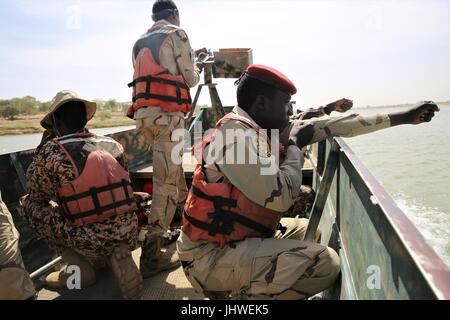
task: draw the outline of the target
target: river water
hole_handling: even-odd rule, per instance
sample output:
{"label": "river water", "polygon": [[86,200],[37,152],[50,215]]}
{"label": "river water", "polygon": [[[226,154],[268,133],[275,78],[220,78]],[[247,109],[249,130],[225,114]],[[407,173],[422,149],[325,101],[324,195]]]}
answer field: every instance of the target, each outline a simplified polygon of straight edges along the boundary
{"label": "river water", "polygon": [[[450,105],[443,105],[431,123],[414,126],[401,126],[384,130],[368,135],[353,138],[345,140],[379,180],[401,208],[413,222],[422,233],[427,241],[443,259],[450,266],[450,142],[446,139],[450,139]],[[34,135],[0,136],[0,154],[34,148],[40,143],[41,134]],[[353,111],[362,114],[389,113],[405,109],[397,108],[377,108],[375,109],[361,109]],[[98,128],[91,131],[100,134],[105,134],[129,129],[134,127]]]}
{"label": "river water", "polygon": [[[345,140],[366,165],[370,169],[391,195],[399,206],[415,224],[428,242],[450,267],[450,141],[450,105],[440,105],[441,111],[437,113],[432,122],[415,126],[408,125],[390,128],[367,135],[351,138]],[[393,108],[376,108],[376,110],[365,109],[357,110],[361,114],[389,113],[405,109]]]}
{"label": "river water", "polygon": [[[2,154],[20,151],[23,150],[32,149],[38,146],[42,138],[42,134],[37,134],[14,135],[4,136],[0,136],[0,155]],[[90,129],[91,132],[102,135],[118,132],[135,128],[135,126],[123,126],[125,127],[104,128]]]}

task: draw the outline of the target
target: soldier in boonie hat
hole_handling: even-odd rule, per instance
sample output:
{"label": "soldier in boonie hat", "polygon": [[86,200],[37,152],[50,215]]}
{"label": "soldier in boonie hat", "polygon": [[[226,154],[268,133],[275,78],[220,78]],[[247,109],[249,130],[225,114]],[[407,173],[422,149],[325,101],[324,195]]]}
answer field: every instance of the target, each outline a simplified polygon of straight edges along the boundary
{"label": "soldier in boonie hat", "polygon": [[[58,93],[52,102],[48,113],[40,123],[47,130],[27,171],[28,194],[21,198],[18,209],[19,213],[39,236],[47,241],[49,245],[57,250],[66,265],[77,265],[80,269],[80,282],[82,290],[96,283],[96,269],[108,261],[118,282],[123,298],[128,299],[139,299],[142,293],[142,277],[130,253],[136,248],[138,225],[134,195],[126,163],[126,156],[122,145],[112,138],[91,133],[85,127],[87,122],[93,118],[96,110],[96,103],[81,98],[76,92],[65,90]],[[44,284],[53,288],[65,288],[71,273],[64,267],[58,271],[53,272],[45,278]]]}
{"label": "soldier in boonie hat", "polygon": [[[86,121],[90,121],[96,113],[96,103],[82,98],[75,92],[70,90],[64,90],[58,93],[53,99],[49,111],[40,123],[45,129],[54,129],[54,113],[64,105],[70,102],[79,102],[85,105],[86,111]],[[81,104],[73,104],[73,107],[79,106]]]}
{"label": "soldier in boonie hat", "polygon": [[69,90],[65,90],[58,92],[52,101],[48,112],[39,124],[47,130],[43,134],[40,145],[37,148],[37,152],[46,143],[53,138],[67,134],[84,130],[84,128],[87,122],[92,119],[96,111],[96,103],[81,98],[76,92]]}

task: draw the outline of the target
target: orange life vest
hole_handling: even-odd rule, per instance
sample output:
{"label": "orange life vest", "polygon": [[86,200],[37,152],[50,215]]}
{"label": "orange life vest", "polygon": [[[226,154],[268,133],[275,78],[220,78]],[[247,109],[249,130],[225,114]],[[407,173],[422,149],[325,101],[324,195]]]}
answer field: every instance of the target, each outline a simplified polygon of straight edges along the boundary
{"label": "orange life vest", "polygon": [[162,49],[167,41],[171,38],[176,31],[181,30],[177,27],[172,25],[154,26],[140,39],[136,43],[133,50],[134,64],[134,73],[133,82],[127,85],[133,88],[133,103],[126,115],[132,118],[136,110],[143,107],[159,107],[166,112],[189,112],[191,109],[191,98],[189,88],[181,75],[171,75],[168,70],[160,65]]}
{"label": "orange life vest", "polygon": [[75,228],[88,224],[102,221],[113,216],[137,210],[129,175],[119,162],[124,157],[123,150],[119,143],[110,138],[87,133],[68,135],[54,140],[63,150],[71,162],[76,174],[76,179],[61,187],[57,192],[58,203],[63,214],[70,221]]}
{"label": "orange life vest", "polygon": [[[186,202],[182,229],[192,241],[205,240],[218,243],[223,246],[232,241],[239,241],[251,237],[272,237],[280,222],[283,212],[278,212],[264,207],[247,198],[240,190],[228,182],[209,183],[206,179],[204,163],[196,166],[193,178],[192,186]],[[259,128],[244,117],[229,113],[216,124],[216,130],[226,120],[236,120],[259,132]],[[206,147],[212,140],[213,134],[204,139],[200,145],[203,156]]]}

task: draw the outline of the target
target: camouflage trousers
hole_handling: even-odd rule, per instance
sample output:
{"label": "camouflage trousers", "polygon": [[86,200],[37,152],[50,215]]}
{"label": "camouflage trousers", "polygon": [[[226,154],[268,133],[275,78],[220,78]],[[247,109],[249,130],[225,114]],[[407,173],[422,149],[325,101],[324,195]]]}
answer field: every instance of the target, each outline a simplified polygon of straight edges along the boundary
{"label": "camouflage trousers", "polygon": [[[153,191],[151,212],[149,219],[149,224],[158,220],[164,231],[169,228],[176,211],[178,205],[185,202],[188,192],[183,170],[182,164],[177,164],[172,161],[172,150],[180,142],[172,140],[172,132],[177,129],[184,129],[184,118],[178,113],[155,112],[142,119],[136,119],[136,127],[146,138],[153,156]],[[179,156],[182,156],[183,151],[181,148]]]}
{"label": "camouflage trousers", "polygon": [[[298,239],[303,239],[308,223],[308,219],[285,218],[280,221],[288,229],[283,235],[278,231],[274,238],[249,238],[221,248],[217,246],[205,254],[189,263],[183,262],[185,275],[197,291],[210,292],[228,292],[239,298],[248,299],[304,299],[328,288],[334,283],[340,272],[339,257],[333,249],[315,243],[305,242]],[[180,260],[186,260],[186,255],[179,251]],[[316,240],[320,239],[320,234],[316,233]],[[182,236],[187,237],[183,232]]]}
{"label": "camouflage trousers", "polygon": [[126,243],[131,251],[137,247],[138,233],[138,222],[137,215],[133,212],[123,214],[114,216],[99,222],[89,224],[79,227],[73,227],[71,223],[62,215],[57,205],[38,203],[31,201],[28,194],[20,199],[18,208],[18,213],[24,218],[27,223],[37,234],[41,238],[46,240],[50,246],[56,250],[61,254],[65,249],[70,248],[87,259],[90,263],[99,268],[104,267],[108,258],[112,253],[115,247],[122,243]]}
{"label": "camouflage trousers", "polygon": [[0,199],[0,300],[12,300],[27,299],[35,295],[35,289],[33,283],[28,273],[25,269],[19,247],[19,234],[14,225],[11,215],[5,204]]}

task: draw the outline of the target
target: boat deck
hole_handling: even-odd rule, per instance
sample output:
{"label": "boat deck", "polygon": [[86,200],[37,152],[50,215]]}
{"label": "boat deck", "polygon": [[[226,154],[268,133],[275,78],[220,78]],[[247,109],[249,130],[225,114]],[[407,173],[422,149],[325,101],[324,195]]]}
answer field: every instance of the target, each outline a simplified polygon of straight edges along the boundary
{"label": "boat deck", "polygon": [[[201,294],[196,293],[186,278],[181,267],[174,270],[163,272],[153,277],[144,280],[143,287],[143,300],[202,300],[207,299]],[[97,282],[94,286],[81,290],[56,290],[45,288],[41,289],[38,294],[38,300],[122,300],[120,290],[111,271],[108,267],[97,272]],[[133,257],[137,265],[139,266],[140,249],[133,251]],[[175,251],[175,243],[173,243],[168,250]]]}

